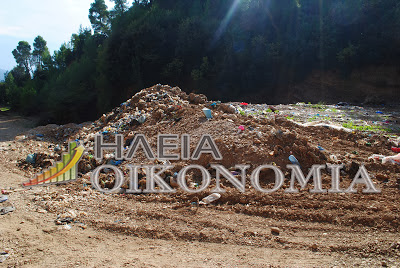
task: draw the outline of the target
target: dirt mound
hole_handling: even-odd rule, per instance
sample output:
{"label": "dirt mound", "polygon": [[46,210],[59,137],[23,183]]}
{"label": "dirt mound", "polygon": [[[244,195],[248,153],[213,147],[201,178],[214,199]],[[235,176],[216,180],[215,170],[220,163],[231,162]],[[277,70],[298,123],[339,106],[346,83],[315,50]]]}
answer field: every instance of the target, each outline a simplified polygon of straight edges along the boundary
{"label": "dirt mound", "polygon": [[[277,226],[293,233],[309,228],[320,233],[337,233],[339,225],[354,242],[326,241],[318,246],[319,251],[350,251],[359,256],[378,254],[386,256],[396,256],[400,253],[387,245],[391,240],[383,230],[395,233],[400,230],[399,203],[399,165],[375,163],[367,158],[373,154],[392,155],[390,142],[385,135],[358,131],[352,132],[321,126],[303,126],[290,121],[275,112],[246,114],[240,112],[245,104],[227,104],[210,101],[203,95],[187,94],[176,87],[157,85],[140,92],[93,123],[78,127],[69,140],[81,140],[87,150],[79,165],[80,179],[75,182],[54,188],[53,192],[38,192],[33,202],[48,211],[60,214],[76,209],[77,222],[83,222],[96,228],[148,238],[206,241],[210,242],[291,248],[310,248],[310,241],[295,241],[289,237],[275,237],[265,226],[265,219],[273,220]],[[124,146],[129,146],[134,136],[143,133],[156,153],[157,134],[191,134],[190,150],[192,152],[203,134],[211,134],[222,154],[223,160],[214,160],[210,155],[203,155],[199,160],[169,161],[175,167],[164,174],[164,180],[173,186],[174,173],[189,164],[199,164],[207,168],[212,176],[212,183],[207,191],[195,194],[188,194],[179,189],[174,194],[127,194],[123,192],[105,195],[92,189],[90,183],[90,172],[99,165],[112,162],[128,176],[127,164],[156,164],[161,162],[157,160],[148,160],[140,150],[133,160],[117,162],[112,151],[107,153],[101,162],[94,159],[94,138],[97,133],[103,134],[105,142],[114,142],[115,134],[124,134]],[[360,164],[364,164],[381,194],[324,194],[312,194],[308,192],[310,186],[296,194],[288,194],[283,191],[289,187],[290,173],[286,168],[291,154],[298,160],[306,176],[312,164],[336,163],[345,165],[341,175],[341,188],[347,188]],[[198,201],[208,195],[215,184],[215,171],[210,167],[209,163],[219,163],[234,173],[236,164],[249,164],[246,193],[242,194],[227,181],[222,180],[222,186],[226,191],[217,202],[198,208]],[[264,164],[274,164],[287,175],[282,189],[272,194],[260,193],[250,186],[249,174],[257,167]],[[66,147],[65,131],[58,135],[48,131],[44,138],[44,143],[51,141]],[[363,236],[364,230],[383,231],[377,235],[383,239],[366,242]],[[260,179],[264,188],[273,187],[272,172],[263,172]],[[103,173],[100,177],[102,186],[112,188],[114,184],[113,174]],[[331,181],[329,170],[322,170],[323,189],[330,189]],[[196,188],[200,181],[198,174],[194,173],[188,177],[188,184]],[[46,159],[51,158],[51,152],[55,149],[54,144],[49,148],[43,147]],[[202,108],[211,108],[213,118],[207,121]],[[140,185],[144,186],[145,174],[140,174]],[[39,170],[26,168],[26,172],[32,175]],[[240,223],[244,216],[249,224]],[[278,225],[280,221],[290,222],[285,225]]]}
{"label": "dirt mound", "polygon": [[[254,166],[271,162],[283,167],[288,163],[288,157],[292,154],[302,160],[302,164],[306,166],[318,163],[322,163],[327,159],[326,155],[315,146],[309,142],[309,137],[302,136],[297,133],[293,124],[273,114],[266,116],[242,116],[236,113],[237,109],[231,105],[208,101],[205,96],[192,94],[188,95],[176,87],[162,86],[158,85],[140,92],[130,99],[96,121],[89,127],[84,127],[73,139],[84,140],[84,144],[88,149],[89,159],[93,153],[93,143],[94,135],[98,133],[105,135],[105,141],[113,143],[115,134],[123,134],[125,138],[125,145],[129,145],[135,134],[144,134],[147,138],[155,153],[158,133],[179,134],[190,134],[192,139],[190,148],[192,153],[201,136],[206,133],[211,135],[215,141],[223,156],[223,160],[214,162],[219,162],[229,169],[236,164],[250,164]],[[171,161],[175,166],[191,163],[208,164],[210,159],[206,157],[197,161]],[[202,112],[202,108],[211,108],[213,117],[211,120],[207,120]],[[135,162],[146,162],[145,158],[136,158]],[[243,126],[245,131],[240,131],[239,126]]]}

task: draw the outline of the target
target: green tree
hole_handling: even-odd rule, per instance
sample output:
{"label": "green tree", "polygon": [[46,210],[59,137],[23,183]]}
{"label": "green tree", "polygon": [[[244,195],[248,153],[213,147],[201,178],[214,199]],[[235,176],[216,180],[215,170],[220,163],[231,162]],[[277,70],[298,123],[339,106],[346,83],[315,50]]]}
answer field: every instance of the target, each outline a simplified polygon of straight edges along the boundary
{"label": "green tree", "polygon": [[127,2],[127,0],[110,0],[115,3],[113,10],[111,12],[112,17],[120,16],[126,11],[128,7]]}
{"label": "green tree", "polygon": [[20,92],[16,84],[13,76],[11,72],[6,76],[5,83],[5,85],[6,97],[9,102],[10,106],[13,108],[18,108],[20,103]]}
{"label": "green tree", "polygon": [[25,72],[30,74],[31,72],[31,47],[29,43],[25,41],[20,41],[18,44],[17,48],[12,51],[12,53],[18,65],[25,68]]}
{"label": "green tree", "polygon": [[7,102],[6,90],[6,86],[5,82],[0,82],[0,106],[1,104],[6,105],[8,101]]}
{"label": "green tree", "polygon": [[90,28],[83,28],[81,25],[79,31],[77,34],[72,34],[71,39],[71,48],[74,59],[80,59],[84,52],[84,45],[87,40],[89,40],[92,35],[91,32]]}
{"label": "green tree", "polygon": [[91,6],[89,10],[89,16],[88,16],[95,34],[103,34],[108,35],[109,31],[109,12],[104,0],[95,0],[91,5]]}
{"label": "green tree", "polygon": [[37,36],[34,40],[33,46],[34,48],[32,55],[33,59],[33,61],[36,65],[36,69],[39,70],[41,70],[43,66],[44,58],[49,57],[49,52],[47,47],[47,43],[43,38],[42,36]]}
{"label": "green tree", "polygon": [[72,61],[72,50],[69,44],[65,43],[63,44],[62,44],[59,50],[54,52],[53,58],[54,58],[55,67],[59,70],[65,70],[67,67]]}

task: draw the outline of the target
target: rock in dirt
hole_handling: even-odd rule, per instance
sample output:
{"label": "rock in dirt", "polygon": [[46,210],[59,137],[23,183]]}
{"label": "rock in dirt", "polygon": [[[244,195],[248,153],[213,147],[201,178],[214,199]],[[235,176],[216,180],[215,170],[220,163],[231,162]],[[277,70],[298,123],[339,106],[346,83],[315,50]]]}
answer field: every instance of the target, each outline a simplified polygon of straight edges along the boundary
{"label": "rock in dirt", "polygon": [[280,235],[281,230],[277,227],[271,227],[271,234],[274,235]]}
{"label": "rock in dirt", "polygon": [[318,248],[317,244],[312,244],[314,245],[310,245],[312,246],[310,247],[312,251],[317,251],[318,249]]}

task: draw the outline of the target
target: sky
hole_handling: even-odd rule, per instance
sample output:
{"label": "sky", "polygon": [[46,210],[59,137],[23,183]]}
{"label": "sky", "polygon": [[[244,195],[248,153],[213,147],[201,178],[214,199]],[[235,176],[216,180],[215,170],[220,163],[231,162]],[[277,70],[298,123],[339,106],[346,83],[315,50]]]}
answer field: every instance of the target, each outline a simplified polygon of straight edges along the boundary
{"label": "sky", "polygon": [[[12,52],[17,46],[19,41],[28,41],[33,48],[33,41],[36,36],[40,35],[47,41],[47,45],[51,54],[60,47],[62,43],[69,41],[72,34],[78,32],[80,25],[84,27],[90,27],[88,16],[90,5],[95,0],[13,0],[1,1],[0,16],[0,69],[11,70],[16,64]],[[110,9],[114,5],[109,0],[104,0]]]}

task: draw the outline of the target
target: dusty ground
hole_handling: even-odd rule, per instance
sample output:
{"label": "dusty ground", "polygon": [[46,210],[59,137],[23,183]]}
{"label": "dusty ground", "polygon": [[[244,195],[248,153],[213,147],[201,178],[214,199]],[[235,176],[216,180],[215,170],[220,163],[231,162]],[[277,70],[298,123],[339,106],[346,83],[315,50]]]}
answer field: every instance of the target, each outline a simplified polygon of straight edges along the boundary
{"label": "dusty ground", "polygon": [[[123,193],[105,195],[91,189],[87,173],[100,162],[85,170],[78,181],[65,185],[22,189],[21,184],[45,166],[30,166],[22,161],[28,153],[46,153],[50,159],[58,159],[52,148],[55,143],[65,145],[63,137],[53,137],[51,132],[66,133],[66,138],[82,138],[90,148],[90,134],[99,131],[112,131],[121,116],[107,115],[93,125],[39,128],[29,132],[22,121],[12,121],[6,116],[0,117],[0,127],[3,131],[0,144],[0,188],[9,192],[9,199],[17,209],[13,212],[0,217],[0,252],[9,250],[10,256],[1,264],[7,266],[44,267],[48,266],[65,267],[77,266],[92,267],[119,267],[123,266],[152,267],[308,267],[381,266],[400,267],[399,204],[399,166],[376,163],[365,160],[373,153],[391,155],[389,139],[381,134],[361,133],[351,133],[318,127],[301,127],[285,119],[261,120],[215,111],[213,120],[205,121],[197,105],[182,103],[184,111],[166,115],[162,121],[153,116],[154,107],[148,107],[148,119],[144,124],[134,127],[135,132],[146,133],[153,144],[151,136],[159,132],[170,133],[190,133],[196,137],[206,132],[218,137],[217,142],[224,157],[222,164],[228,167],[233,163],[249,163],[254,165],[273,162],[283,168],[288,162],[287,157],[291,152],[306,166],[314,162],[325,163],[330,154],[335,154],[340,162],[348,165],[353,162],[365,164],[381,194],[324,194],[314,195],[305,190],[297,194],[286,194],[281,190],[273,194],[261,194],[248,187],[246,194],[242,195],[226,185],[227,192],[214,204],[197,208],[191,201],[205,197],[207,193],[189,195],[179,191],[175,194],[127,195]],[[73,221],[67,225],[56,225],[55,220],[66,215],[72,217]],[[39,141],[30,134],[45,133],[45,141]],[[246,125],[246,133],[237,134],[237,125]],[[324,188],[330,188],[328,174],[324,174]],[[347,186],[351,179],[349,174],[345,174],[342,179]],[[28,139],[14,138],[20,132],[25,132]],[[128,134],[133,128],[118,128],[121,133]],[[89,158],[84,158],[83,164],[90,165]],[[318,144],[326,150],[321,152],[316,148]],[[270,231],[279,227],[279,235]],[[259,136],[256,131],[271,134]],[[254,130],[247,130],[250,125]]]}

